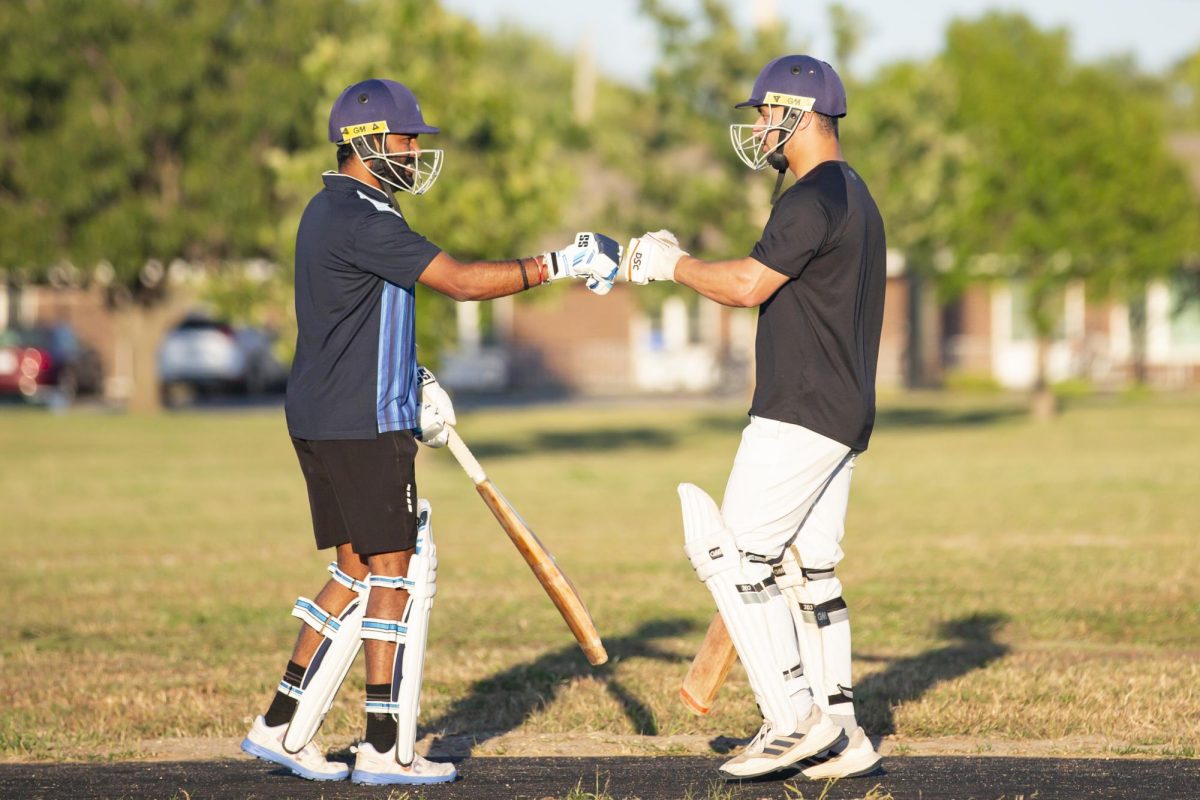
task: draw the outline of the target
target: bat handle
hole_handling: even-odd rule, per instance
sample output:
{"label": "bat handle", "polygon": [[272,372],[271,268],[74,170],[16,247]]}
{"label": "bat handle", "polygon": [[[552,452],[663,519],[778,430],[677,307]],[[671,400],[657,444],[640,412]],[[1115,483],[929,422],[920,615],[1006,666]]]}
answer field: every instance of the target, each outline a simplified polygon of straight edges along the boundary
{"label": "bat handle", "polygon": [[449,432],[448,447],[466,473],[477,486],[487,480],[486,473],[457,432],[455,428],[447,425]]}

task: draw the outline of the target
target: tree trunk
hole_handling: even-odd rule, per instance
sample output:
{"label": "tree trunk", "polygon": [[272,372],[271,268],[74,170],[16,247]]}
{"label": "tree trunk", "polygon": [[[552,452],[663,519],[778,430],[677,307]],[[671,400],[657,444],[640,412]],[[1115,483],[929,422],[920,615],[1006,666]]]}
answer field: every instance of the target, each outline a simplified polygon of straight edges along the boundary
{"label": "tree trunk", "polygon": [[1146,336],[1146,295],[1143,291],[1129,303],[1129,315],[1131,344],[1132,378],[1135,386],[1142,387],[1147,383]]}
{"label": "tree trunk", "polygon": [[1053,419],[1058,411],[1057,400],[1049,384],[1048,377],[1048,358],[1051,341],[1047,335],[1037,335],[1037,345],[1036,376],[1034,389],[1031,401],[1031,414],[1034,420],[1040,422],[1047,422]]}
{"label": "tree trunk", "polygon": [[147,305],[134,301],[120,312],[121,321],[120,330],[132,354],[132,374],[127,410],[135,414],[154,414],[163,410],[157,368],[157,352],[167,332],[185,312],[192,302],[192,296],[184,290],[169,291],[163,300]]}

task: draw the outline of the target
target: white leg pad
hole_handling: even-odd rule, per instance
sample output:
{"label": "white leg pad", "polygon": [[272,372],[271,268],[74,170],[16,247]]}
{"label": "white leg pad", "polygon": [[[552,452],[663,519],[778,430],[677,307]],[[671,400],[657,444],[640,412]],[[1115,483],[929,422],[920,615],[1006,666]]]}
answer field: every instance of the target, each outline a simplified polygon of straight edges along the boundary
{"label": "white leg pad", "polygon": [[279,690],[297,699],[297,705],[283,741],[284,749],[290,753],[298,753],[312,740],[323,721],[361,646],[360,630],[367,602],[368,585],[345,574],[333,562],[328,569],[334,579],[358,594],[339,615],[331,614],[311,600],[300,597],[291,612],[324,637],[308,666],[299,688],[282,681]]}
{"label": "white leg pad", "polygon": [[362,638],[396,642],[396,647],[390,702],[367,702],[368,713],[389,713],[397,721],[396,761],[402,765],[412,764],[414,759],[417,721],[419,714],[419,699],[430,614],[436,589],[437,560],[431,525],[431,507],[427,500],[420,499],[418,505],[418,523],[416,551],[410,560],[407,577],[370,576],[369,580],[373,589],[385,590],[404,589],[410,594],[400,621],[372,618],[365,618],[362,627]]}
{"label": "white leg pad", "polygon": [[777,663],[777,654],[772,643],[775,632],[771,631],[767,604],[774,597],[778,597],[778,589],[770,578],[770,570],[745,561],[712,498],[695,485],[685,483],[678,486],[682,507],[685,536],[685,550],[699,578],[711,592],[747,674],[764,717],[778,730],[789,733],[797,730],[800,722],[790,698],[784,675]]}
{"label": "white leg pad", "polygon": [[799,637],[801,658],[813,689],[816,702],[851,733],[856,725],[854,719],[851,665],[851,642],[849,612],[842,596],[842,587],[832,566],[803,567],[800,560],[802,556],[794,545],[786,550],[776,570],[776,582],[789,600]]}

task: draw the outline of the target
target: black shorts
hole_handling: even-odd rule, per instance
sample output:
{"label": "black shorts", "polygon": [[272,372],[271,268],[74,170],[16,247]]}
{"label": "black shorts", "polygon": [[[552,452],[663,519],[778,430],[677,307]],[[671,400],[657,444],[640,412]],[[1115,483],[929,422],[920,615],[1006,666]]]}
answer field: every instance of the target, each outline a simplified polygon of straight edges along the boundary
{"label": "black shorts", "polygon": [[415,546],[417,523],[417,492],[415,482],[416,441],[411,430],[381,433],[376,439],[350,440],[314,440],[292,439],[307,485],[317,549],[323,549],[351,542],[353,552],[362,555],[408,550]]}

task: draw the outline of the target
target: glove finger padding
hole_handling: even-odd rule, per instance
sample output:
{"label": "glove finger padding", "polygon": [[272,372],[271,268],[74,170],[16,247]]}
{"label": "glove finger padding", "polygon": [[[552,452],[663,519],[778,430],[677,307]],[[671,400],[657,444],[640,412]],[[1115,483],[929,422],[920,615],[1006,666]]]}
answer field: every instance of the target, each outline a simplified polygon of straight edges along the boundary
{"label": "glove finger padding", "polygon": [[578,232],[571,244],[562,250],[546,253],[544,257],[547,268],[546,283],[565,277],[583,278],[588,289],[599,295],[608,294],[618,274],[622,250],[621,246],[612,238],[595,232]]}
{"label": "glove finger padding", "polygon": [[616,240],[602,234],[594,234],[597,252],[589,266],[589,276],[585,284],[589,290],[598,295],[604,295],[610,292],[618,274],[623,249]]}
{"label": "glove finger padding", "polygon": [[660,229],[660,230],[646,234],[659,240],[663,241],[676,248],[679,248],[679,242],[675,234],[667,229]]}
{"label": "glove finger padding", "polygon": [[456,417],[450,397],[439,383],[433,373],[423,366],[418,365],[417,377],[418,385],[418,400],[420,407],[419,428],[416,435],[419,440],[431,447],[442,447],[449,441],[449,427],[456,424]]}
{"label": "glove finger padding", "polygon": [[442,415],[434,408],[428,404],[422,404],[420,408],[419,421],[419,427],[416,433],[417,439],[428,446],[434,448],[441,447],[448,443],[450,429]]}
{"label": "glove finger padding", "polygon": [[620,273],[620,277],[630,282],[643,285],[651,281],[674,280],[675,267],[680,258],[688,254],[679,248],[677,238],[669,231],[664,229],[633,238],[624,252]]}

